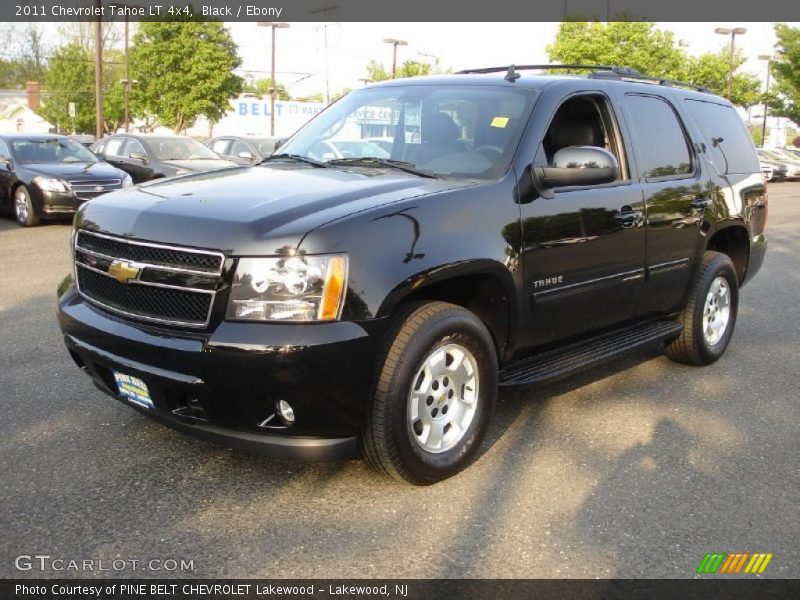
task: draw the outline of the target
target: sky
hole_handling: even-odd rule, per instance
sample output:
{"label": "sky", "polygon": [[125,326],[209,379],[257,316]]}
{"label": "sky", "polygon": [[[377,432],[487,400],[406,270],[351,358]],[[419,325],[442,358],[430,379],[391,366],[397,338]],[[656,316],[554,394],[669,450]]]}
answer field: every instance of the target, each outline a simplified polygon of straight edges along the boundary
{"label": "sky", "polygon": [[[391,66],[392,46],[381,42],[385,38],[403,39],[409,44],[398,48],[398,65],[406,60],[433,61],[436,56],[443,68],[461,69],[510,64],[536,64],[549,62],[545,48],[555,37],[559,23],[379,23],[292,23],[289,28],[277,30],[276,70],[278,83],[286,85],[291,96],[303,96],[325,91],[325,66],[324,35],[327,27],[328,85],[331,95],[345,88],[357,88],[364,84],[358,80],[366,77],[366,64],[372,59],[383,63],[388,70]],[[673,31],[677,40],[683,40],[688,53],[695,55],[727,48],[730,37],[713,33],[716,27],[747,27],[747,33],[736,38],[736,47],[742,49],[748,61],[742,68],[765,78],[766,66],[757,56],[772,53],[775,39],[772,23],[657,23],[657,27]],[[243,62],[241,70],[257,79],[270,76],[270,28],[260,27],[255,23],[226,23],[239,46]]]}

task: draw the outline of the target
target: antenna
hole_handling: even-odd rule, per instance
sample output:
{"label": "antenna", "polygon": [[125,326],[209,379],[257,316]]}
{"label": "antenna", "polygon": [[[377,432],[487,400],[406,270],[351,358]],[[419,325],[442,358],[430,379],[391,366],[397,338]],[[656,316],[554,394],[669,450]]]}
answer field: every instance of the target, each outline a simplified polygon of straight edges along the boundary
{"label": "antenna", "polygon": [[510,65],[504,79],[512,83],[522,76],[515,70],[515,65]]}

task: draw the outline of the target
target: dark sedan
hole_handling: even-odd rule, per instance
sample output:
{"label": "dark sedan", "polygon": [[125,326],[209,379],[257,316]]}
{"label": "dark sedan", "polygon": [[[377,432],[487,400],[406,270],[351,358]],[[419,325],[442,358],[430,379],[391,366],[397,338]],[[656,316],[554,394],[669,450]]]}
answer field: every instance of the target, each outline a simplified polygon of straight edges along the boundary
{"label": "dark sedan", "polygon": [[238,164],[248,165],[257,164],[273,153],[280,138],[233,136],[218,136],[205,142],[206,146],[221,156]]}
{"label": "dark sedan", "polygon": [[78,142],[61,135],[47,134],[9,134],[0,136],[0,207],[6,211],[13,212],[19,224],[25,226],[37,225],[42,218],[54,218],[71,216],[82,203],[103,193],[132,185],[132,180],[126,173],[102,161]]}
{"label": "dark sedan", "polygon": [[92,150],[99,156],[113,165],[129,173],[135,183],[193,172],[212,170],[236,165],[236,163],[223,159],[201,143],[191,138],[182,136],[160,136],[136,134],[118,134],[101,139],[92,146]]}

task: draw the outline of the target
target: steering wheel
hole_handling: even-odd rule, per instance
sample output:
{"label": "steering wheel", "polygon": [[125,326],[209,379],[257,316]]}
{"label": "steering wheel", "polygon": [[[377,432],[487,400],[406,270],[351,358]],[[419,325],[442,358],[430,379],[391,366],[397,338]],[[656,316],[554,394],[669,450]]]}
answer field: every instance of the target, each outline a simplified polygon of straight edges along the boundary
{"label": "steering wheel", "polygon": [[[482,145],[472,150],[475,152],[480,153],[485,156],[491,160],[492,159],[503,154],[503,149],[497,146],[491,145]],[[498,156],[492,156],[492,154],[496,154]]]}

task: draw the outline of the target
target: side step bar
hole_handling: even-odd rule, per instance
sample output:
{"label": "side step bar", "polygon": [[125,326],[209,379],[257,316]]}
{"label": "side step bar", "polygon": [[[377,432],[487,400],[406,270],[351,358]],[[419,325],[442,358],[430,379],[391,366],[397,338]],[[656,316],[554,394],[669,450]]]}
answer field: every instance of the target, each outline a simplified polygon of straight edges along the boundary
{"label": "side step bar", "polygon": [[537,383],[558,378],[564,375],[595,365],[631,351],[678,335],[683,328],[677,321],[667,320],[648,323],[605,334],[522,359],[510,365],[499,373],[499,385],[506,386]]}

